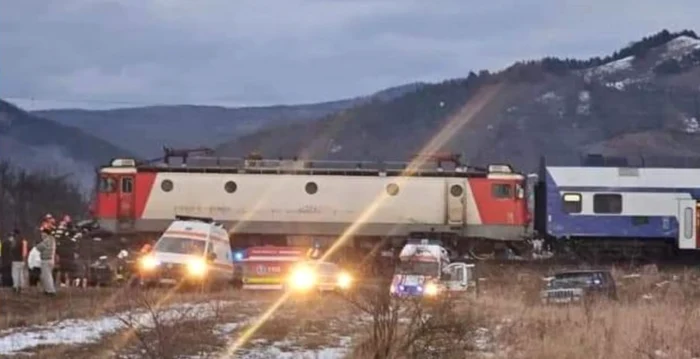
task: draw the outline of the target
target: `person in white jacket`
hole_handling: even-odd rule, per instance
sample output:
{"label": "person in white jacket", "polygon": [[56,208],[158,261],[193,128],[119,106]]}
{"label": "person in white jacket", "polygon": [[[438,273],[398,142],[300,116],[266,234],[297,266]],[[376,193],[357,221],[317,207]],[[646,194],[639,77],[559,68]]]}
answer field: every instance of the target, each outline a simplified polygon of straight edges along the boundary
{"label": "person in white jacket", "polygon": [[29,273],[29,282],[31,288],[37,285],[40,279],[41,269],[41,262],[40,253],[38,249],[34,246],[29,253],[27,258]]}

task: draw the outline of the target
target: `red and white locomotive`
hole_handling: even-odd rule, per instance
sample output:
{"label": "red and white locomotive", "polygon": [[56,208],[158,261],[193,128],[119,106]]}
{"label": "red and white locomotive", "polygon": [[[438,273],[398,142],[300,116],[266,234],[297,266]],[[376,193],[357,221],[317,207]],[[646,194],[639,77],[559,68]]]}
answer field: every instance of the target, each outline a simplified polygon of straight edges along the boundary
{"label": "red and white locomotive", "polygon": [[[455,156],[427,155],[432,162],[426,165],[426,156],[420,156],[410,163],[387,162],[383,163],[218,158],[214,157],[183,158],[182,163],[172,164],[167,154],[164,162],[159,164],[137,164],[133,159],[117,159],[99,170],[99,186],[93,213],[102,228],[118,236],[137,239],[152,239],[164,230],[176,215],[211,217],[229,228],[233,249],[262,244],[297,246],[308,245],[312,241],[327,246],[342,236],[351,247],[370,245],[388,239],[396,245],[416,233],[432,233],[450,239],[446,245],[461,252],[471,249],[475,243],[523,244],[531,227],[526,190],[526,177],[506,165],[491,165],[486,168],[475,168],[461,165]],[[443,164],[451,159],[455,164],[443,169]]]}

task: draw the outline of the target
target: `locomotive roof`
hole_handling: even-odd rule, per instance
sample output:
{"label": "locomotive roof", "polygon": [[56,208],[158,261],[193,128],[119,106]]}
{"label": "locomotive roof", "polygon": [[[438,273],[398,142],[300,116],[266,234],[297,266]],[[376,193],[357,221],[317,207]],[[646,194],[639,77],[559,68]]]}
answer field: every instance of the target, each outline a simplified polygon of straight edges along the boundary
{"label": "locomotive roof", "polygon": [[310,160],[249,160],[242,158],[204,157],[190,157],[186,163],[147,163],[141,164],[129,159],[115,159],[110,166],[103,166],[102,169],[109,169],[109,173],[119,169],[129,169],[139,172],[166,172],[185,173],[270,174],[321,175],[370,176],[412,176],[435,177],[486,177],[490,176],[522,177],[520,173],[514,172],[511,166],[502,164],[496,164],[490,165],[486,168],[473,166],[458,166],[442,167],[433,162],[423,163],[417,165],[411,162],[387,161],[332,161]]}

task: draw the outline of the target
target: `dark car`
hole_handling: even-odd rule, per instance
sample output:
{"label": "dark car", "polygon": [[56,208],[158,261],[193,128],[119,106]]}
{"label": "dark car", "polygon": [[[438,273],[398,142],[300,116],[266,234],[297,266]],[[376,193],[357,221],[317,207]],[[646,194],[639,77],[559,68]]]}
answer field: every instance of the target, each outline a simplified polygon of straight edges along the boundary
{"label": "dark car", "polygon": [[550,279],[546,286],[541,292],[541,299],[543,304],[570,303],[579,303],[585,300],[592,300],[602,298],[617,300],[617,295],[615,282],[610,272],[606,270],[578,270],[574,271],[563,271],[555,273]]}

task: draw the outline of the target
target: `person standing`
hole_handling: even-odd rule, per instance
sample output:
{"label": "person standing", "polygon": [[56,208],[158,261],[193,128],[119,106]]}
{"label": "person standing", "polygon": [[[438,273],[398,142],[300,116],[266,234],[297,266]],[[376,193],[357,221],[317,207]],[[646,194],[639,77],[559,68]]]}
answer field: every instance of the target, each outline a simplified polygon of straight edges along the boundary
{"label": "person standing", "polygon": [[41,282],[45,295],[54,296],[56,292],[53,275],[53,271],[55,263],[56,251],[56,241],[53,235],[54,227],[49,224],[42,226],[41,232],[42,240],[36,247],[40,254],[41,264]]}
{"label": "person standing", "polygon": [[11,273],[14,291],[17,293],[21,292],[23,286],[24,270],[24,262],[27,256],[27,242],[21,237],[18,229],[15,229],[10,237],[10,241],[11,249],[10,253],[11,265]]}
{"label": "person standing", "polygon": [[71,217],[65,214],[63,218],[59,223],[54,235],[56,242],[57,261],[56,266],[57,279],[61,287],[71,285],[73,277],[77,271],[76,261],[77,253],[77,240],[75,237],[76,232]]}
{"label": "person standing", "polygon": [[11,233],[6,236],[4,235],[0,241],[0,282],[2,287],[12,287],[11,264],[11,256],[12,248],[11,239],[12,235]]}
{"label": "person standing", "polygon": [[29,286],[32,287],[36,286],[39,282],[41,275],[41,258],[38,250],[35,245],[28,254],[27,263],[29,271]]}

